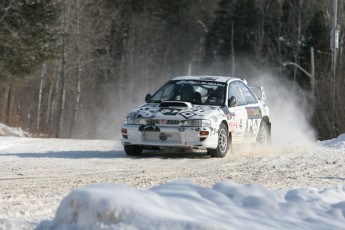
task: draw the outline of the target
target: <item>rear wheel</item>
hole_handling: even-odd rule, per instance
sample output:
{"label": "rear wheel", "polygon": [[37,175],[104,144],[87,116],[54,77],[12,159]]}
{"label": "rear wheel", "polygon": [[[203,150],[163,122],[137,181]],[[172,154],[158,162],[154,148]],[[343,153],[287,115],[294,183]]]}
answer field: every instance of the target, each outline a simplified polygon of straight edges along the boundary
{"label": "rear wheel", "polygon": [[207,150],[209,155],[212,157],[221,157],[219,158],[225,157],[229,149],[231,144],[231,140],[229,136],[228,130],[225,124],[223,123],[221,123],[218,133],[218,145],[216,149],[209,149]]}
{"label": "rear wheel", "polygon": [[271,137],[267,123],[263,121],[260,126],[260,129],[257,136],[257,143],[264,145],[267,145],[271,143]]}
{"label": "rear wheel", "polygon": [[124,145],[124,149],[127,155],[132,156],[137,156],[141,155],[143,148],[142,146],[136,145]]}

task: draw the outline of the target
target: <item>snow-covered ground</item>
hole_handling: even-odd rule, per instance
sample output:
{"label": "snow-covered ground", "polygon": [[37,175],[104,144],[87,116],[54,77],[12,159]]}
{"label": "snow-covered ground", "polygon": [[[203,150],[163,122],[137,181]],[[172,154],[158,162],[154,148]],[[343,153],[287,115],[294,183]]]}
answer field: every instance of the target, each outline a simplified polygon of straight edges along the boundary
{"label": "snow-covered ground", "polygon": [[345,135],[341,135],[337,139],[320,142],[310,145],[289,146],[282,148],[250,148],[242,146],[235,147],[234,153],[221,159],[208,157],[202,152],[159,153],[147,151],[142,158],[127,157],[119,141],[46,139],[22,137],[0,136],[0,229],[196,229],[345,229],[345,223]]}

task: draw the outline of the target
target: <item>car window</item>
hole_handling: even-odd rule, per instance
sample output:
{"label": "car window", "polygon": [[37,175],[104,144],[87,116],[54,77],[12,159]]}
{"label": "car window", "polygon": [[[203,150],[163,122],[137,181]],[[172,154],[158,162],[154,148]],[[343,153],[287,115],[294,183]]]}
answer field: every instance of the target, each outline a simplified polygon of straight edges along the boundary
{"label": "car window", "polygon": [[189,102],[193,104],[205,105],[220,106],[224,105],[225,101],[225,96],[226,84],[221,82],[208,81],[188,80],[180,80],[176,81],[170,81],[156,92],[151,98],[148,102],[151,103],[158,103],[164,101],[180,101]]}
{"label": "car window", "polygon": [[247,104],[252,104],[257,103],[257,100],[251,90],[242,82],[238,82],[239,85],[242,91],[245,98]]}
{"label": "car window", "polygon": [[230,83],[229,93],[228,97],[230,100],[231,96],[234,96],[236,98],[237,104],[238,105],[244,105],[246,104],[246,100],[242,91],[237,81],[234,82]]}
{"label": "car window", "polygon": [[158,102],[168,100],[171,98],[172,93],[175,86],[174,84],[169,84],[169,83],[165,85],[154,94],[150,100],[152,102]]}

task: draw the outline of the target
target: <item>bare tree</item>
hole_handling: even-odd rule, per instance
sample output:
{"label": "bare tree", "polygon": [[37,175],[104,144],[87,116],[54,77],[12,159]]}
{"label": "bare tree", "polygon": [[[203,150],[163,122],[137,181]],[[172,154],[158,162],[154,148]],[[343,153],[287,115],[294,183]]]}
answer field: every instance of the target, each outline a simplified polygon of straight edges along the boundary
{"label": "bare tree", "polygon": [[38,132],[40,130],[41,120],[41,113],[42,97],[43,87],[44,83],[44,79],[46,72],[46,63],[43,63],[42,66],[40,81],[39,94],[38,104],[37,115],[37,124],[36,128]]}

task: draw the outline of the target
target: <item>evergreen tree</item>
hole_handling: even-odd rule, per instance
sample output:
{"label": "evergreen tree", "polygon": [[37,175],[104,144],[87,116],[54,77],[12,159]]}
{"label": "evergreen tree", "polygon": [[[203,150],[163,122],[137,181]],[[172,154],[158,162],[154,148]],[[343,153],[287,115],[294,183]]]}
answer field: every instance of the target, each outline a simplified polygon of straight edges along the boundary
{"label": "evergreen tree", "polygon": [[227,63],[232,54],[232,47],[234,47],[234,53],[239,55],[248,54],[254,54],[256,21],[256,6],[254,0],[231,1],[225,0],[221,0],[218,5],[215,18],[206,38],[205,49],[205,59],[204,57],[205,64],[210,65],[216,61],[220,63],[225,63],[221,69],[228,71]]}
{"label": "evergreen tree", "polygon": [[315,13],[309,24],[307,28],[306,45],[308,48],[313,47],[318,50],[324,51],[328,51],[329,47],[329,30],[326,24],[325,15],[324,17],[324,12],[320,10]]}
{"label": "evergreen tree", "polygon": [[234,11],[233,19],[234,23],[234,32],[235,34],[234,39],[234,43],[237,50],[242,53],[252,53],[254,50],[256,22],[257,20],[256,15],[256,11],[255,0],[242,0],[237,2]]}
{"label": "evergreen tree", "polygon": [[231,38],[233,18],[234,1],[222,0],[218,4],[218,8],[215,15],[215,18],[211,26],[211,27],[206,36],[205,49],[205,57],[204,59],[206,64],[210,64],[215,61],[213,60],[219,57],[223,59],[229,57],[231,50]]}
{"label": "evergreen tree", "polygon": [[269,1],[268,4],[265,4],[264,21],[264,35],[263,48],[262,46],[263,51],[262,53],[263,57],[271,63],[280,64],[281,62],[281,45],[280,47],[281,39],[281,30],[282,24],[281,19],[282,9],[282,5],[281,1]]}
{"label": "evergreen tree", "polygon": [[0,2],[0,65],[2,77],[3,77],[7,74],[16,75],[29,73],[39,64],[48,58],[54,56],[56,49],[56,41],[59,35],[58,29],[55,25],[58,19],[60,11],[59,6],[54,0],[20,0],[18,1],[4,0]]}

